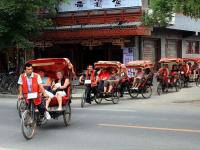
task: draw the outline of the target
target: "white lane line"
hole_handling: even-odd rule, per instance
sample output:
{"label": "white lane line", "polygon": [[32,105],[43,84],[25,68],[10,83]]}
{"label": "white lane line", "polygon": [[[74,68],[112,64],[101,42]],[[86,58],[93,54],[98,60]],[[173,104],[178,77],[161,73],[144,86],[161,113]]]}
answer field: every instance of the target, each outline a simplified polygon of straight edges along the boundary
{"label": "white lane line", "polygon": [[151,130],[166,131],[181,132],[196,133],[200,133],[200,129],[191,129],[175,128],[169,128],[153,127],[144,126],[136,125],[126,125],[110,124],[98,124],[98,126],[107,127],[123,128],[129,128],[140,129]]}
{"label": "white lane line", "polygon": [[124,109],[108,109],[94,108],[74,108],[72,109],[79,110],[85,110],[98,111],[105,111],[118,112],[136,112],[136,110]]}

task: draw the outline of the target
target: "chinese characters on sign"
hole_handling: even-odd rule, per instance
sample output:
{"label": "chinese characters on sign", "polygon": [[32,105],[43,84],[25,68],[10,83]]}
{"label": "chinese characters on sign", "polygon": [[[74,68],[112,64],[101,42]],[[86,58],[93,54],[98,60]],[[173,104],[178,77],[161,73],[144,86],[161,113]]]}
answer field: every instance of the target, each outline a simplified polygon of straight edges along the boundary
{"label": "chinese characters on sign", "polygon": [[77,8],[82,8],[84,4],[82,0],[80,0],[76,2],[75,5]]}
{"label": "chinese characters on sign", "polygon": [[102,7],[102,0],[94,0],[94,7]]}
{"label": "chinese characters on sign", "polygon": [[59,8],[59,12],[75,11],[84,10],[102,9],[108,9],[124,7],[133,7],[142,6],[142,0],[70,0],[72,1],[64,2],[62,3]]}
{"label": "chinese characters on sign", "polygon": [[115,3],[116,8],[117,6],[121,6],[121,0],[114,0],[111,2]]}

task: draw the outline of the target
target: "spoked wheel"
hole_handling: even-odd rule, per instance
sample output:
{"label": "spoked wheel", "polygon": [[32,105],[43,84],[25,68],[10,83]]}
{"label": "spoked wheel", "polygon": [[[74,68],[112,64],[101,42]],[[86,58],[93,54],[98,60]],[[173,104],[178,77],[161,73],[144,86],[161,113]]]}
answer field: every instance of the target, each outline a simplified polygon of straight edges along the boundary
{"label": "spoked wheel", "polygon": [[97,93],[96,97],[95,95],[95,100],[96,104],[101,104],[102,100],[102,96],[101,93]]}
{"label": "spoked wheel", "polygon": [[19,107],[19,100],[17,100],[16,108],[18,111]]}
{"label": "spoked wheel", "polygon": [[18,101],[18,113],[20,118],[22,118],[22,114],[25,112],[26,108],[26,101],[25,100],[22,100]]}
{"label": "spoked wheel", "polygon": [[187,81],[186,80],[184,85],[187,89],[189,86],[189,82]]}
{"label": "spoked wheel", "polygon": [[31,117],[31,114],[29,110],[26,110],[23,114],[22,116],[21,123],[22,132],[24,137],[28,140],[32,139],[34,135],[36,128],[36,120],[35,122],[34,118]]}
{"label": "spoked wheel", "polygon": [[137,90],[131,89],[129,89],[129,95],[133,98],[137,98],[139,94]]}
{"label": "spoked wheel", "polygon": [[120,93],[117,89],[112,95],[112,100],[113,104],[118,104],[119,100],[119,97]]}
{"label": "spoked wheel", "polygon": [[147,98],[146,99],[151,97],[152,93],[152,89],[151,86],[147,85],[146,85],[142,91],[142,94],[143,98]]}
{"label": "spoked wheel", "polygon": [[86,93],[84,92],[81,98],[81,107],[83,108],[85,106],[86,100]]}
{"label": "spoked wheel", "polygon": [[158,95],[161,95],[163,91],[163,88],[161,83],[159,82],[158,86],[157,87],[157,91]]}
{"label": "spoked wheel", "polygon": [[71,118],[71,107],[69,102],[66,106],[66,110],[64,110],[63,114],[63,118],[65,126],[68,126],[70,122]]}
{"label": "spoked wheel", "polygon": [[200,87],[200,77],[198,77],[196,81],[196,86]]}
{"label": "spoked wheel", "polygon": [[16,94],[18,93],[18,85],[17,84],[13,84],[10,89],[11,94],[15,95]]}
{"label": "spoked wheel", "polygon": [[176,92],[179,92],[181,88],[181,84],[178,80],[175,84],[175,85]]}

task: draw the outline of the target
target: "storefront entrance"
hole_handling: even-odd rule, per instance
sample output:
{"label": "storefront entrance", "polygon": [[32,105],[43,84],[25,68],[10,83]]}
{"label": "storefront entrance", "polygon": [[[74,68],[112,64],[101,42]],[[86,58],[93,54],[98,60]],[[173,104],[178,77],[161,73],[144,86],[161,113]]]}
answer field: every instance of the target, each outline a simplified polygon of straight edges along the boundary
{"label": "storefront entrance", "polygon": [[105,44],[98,46],[88,47],[90,46],[83,46],[79,44],[59,44],[53,46],[53,47],[43,49],[37,49],[35,50],[36,58],[45,58],[56,57],[58,58],[65,57],[69,58],[72,62],[74,66],[76,73],[78,73],[78,74],[82,72],[82,70],[85,70],[88,64],[93,64],[98,61],[103,60],[101,61],[105,60],[118,61],[123,62],[123,51],[121,47],[119,46],[112,45],[111,43],[105,43]]}

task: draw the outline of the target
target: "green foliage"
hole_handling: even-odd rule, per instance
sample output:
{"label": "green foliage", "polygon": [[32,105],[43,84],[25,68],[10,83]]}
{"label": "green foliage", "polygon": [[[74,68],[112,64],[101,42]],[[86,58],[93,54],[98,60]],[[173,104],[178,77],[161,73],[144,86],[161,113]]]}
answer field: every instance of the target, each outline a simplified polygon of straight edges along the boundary
{"label": "green foliage", "polygon": [[[56,15],[56,9],[59,4],[62,0],[1,0],[0,3],[0,49],[8,47],[16,47],[26,49],[33,47],[33,43],[31,42],[30,38],[36,38],[44,28],[50,25],[51,25],[51,19],[53,15]],[[45,10],[45,12],[49,12],[44,16],[39,15],[39,12],[41,12],[41,10]]]}
{"label": "green foliage", "polygon": [[144,25],[151,26],[167,26],[170,22],[172,18],[174,13],[181,13],[187,16],[189,16],[193,18],[200,18],[200,0],[150,0],[150,4],[149,8],[151,8],[147,11],[146,11],[143,17],[143,21]]}

